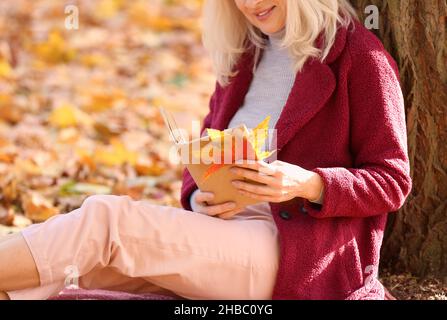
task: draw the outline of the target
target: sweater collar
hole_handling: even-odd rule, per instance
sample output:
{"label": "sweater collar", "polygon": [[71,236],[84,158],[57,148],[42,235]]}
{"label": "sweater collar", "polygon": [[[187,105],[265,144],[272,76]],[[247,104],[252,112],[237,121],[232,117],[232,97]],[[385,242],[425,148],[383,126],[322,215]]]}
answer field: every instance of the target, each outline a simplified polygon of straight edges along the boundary
{"label": "sweater collar", "polygon": [[282,41],[285,35],[285,28],[273,34],[268,34],[267,37],[272,47],[272,48],[279,49]]}
{"label": "sweater collar", "polygon": [[[329,65],[337,59],[343,51],[346,43],[348,28],[339,28],[335,41],[326,59],[322,62],[314,58],[309,59],[305,64],[301,72],[297,73],[294,83],[286,103],[275,126],[277,130],[277,148],[279,152],[287,143],[305,124],[311,120],[326,103],[328,101],[336,87],[336,80],[335,75]],[[237,73],[232,79],[228,86],[223,88],[221,100],[221,105],[217,110],[215,128],[221,130],[225,129],[234,115],[243,103],[245,97],[248,91],[253,78],[253,71],[255,52],[253,45],[242,55],[236,67]],[[320,48],[323,43],[324,35],[321,33],[316,41],[316,45]]]}

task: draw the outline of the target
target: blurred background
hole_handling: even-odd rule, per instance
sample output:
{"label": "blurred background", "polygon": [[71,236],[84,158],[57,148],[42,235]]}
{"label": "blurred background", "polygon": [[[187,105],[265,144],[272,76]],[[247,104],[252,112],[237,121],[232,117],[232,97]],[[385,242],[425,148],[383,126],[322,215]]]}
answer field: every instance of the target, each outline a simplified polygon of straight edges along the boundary
{"label": "blurred background", "polygon": [[208,100],[214,86],[210,64],[200,43],[199,15],[201,0],[172,1],[152,0],[88,0],[72,1],[79,13],[78,29],[66,29],[73,12],[65,12],[66,1],[45,0],[31,1],[27,0],[9,1],[1,0],[0,6],[0,222],[4,225],[20,228],[32,222],[40,222],[56,214],[67,212],[80,206],[87,195],[100,193],[127,194],[136,199],[149,198],[157,203],[178,206],[181,167],[170,165],[167,159],[170,144],[164,125],[156,107],[163,106],[173,113],[181,126],[189,128],[192,119],[200,120],[208,110]]}
{"label": "blurred background", "polygon": [[[157,108],[163,106],[174,115],[180,126],[190,130],[191,120],[202,120],[208,110],[208,100],[214,88],[214,78],[209,60],[200,40],[200,19],[202,0],[0,0],[0,236],[17,231],[26,226],[78,208],[86,197],[93,194],[127,194],[136,200],[149,199],[154,203],[180,207],[181,167],[169,164],[168,157],[171,144]],[[380,38],[399,65],[406,106],[410,158],[412,169],[413,189],[406,203],[399,213],[390,215],[382,256],[381,280],[396,297],[402,299],[447,299],[447,111],[447,0],[351,0],[362,20],[370,14],[364,9],[373,4],[380,14],[380,28],[372,31]]]}

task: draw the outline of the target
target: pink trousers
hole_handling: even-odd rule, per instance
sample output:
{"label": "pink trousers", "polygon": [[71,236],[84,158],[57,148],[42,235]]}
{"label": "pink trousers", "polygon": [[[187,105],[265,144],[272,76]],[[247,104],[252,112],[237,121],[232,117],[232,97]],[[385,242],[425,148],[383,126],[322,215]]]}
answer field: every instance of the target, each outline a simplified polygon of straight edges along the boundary
{"label": "pink trousers", "polygon": [[156,205],[147,200],[135,201],[127,196],[97,195],[88,197],[80,208],[66,214],[56,216],[43,223],[32,225],[21,232],[36,263],[40,279],[40,287],[7,292],[11,299],[45,299],[58,293],[68,285],[78,286],[85,289],[101,289],[141,293],[160,293],[188,299],[271,299],[279,261],[279,244],[276,226],[266,203],[250,206],[229,221],[178,208]]}

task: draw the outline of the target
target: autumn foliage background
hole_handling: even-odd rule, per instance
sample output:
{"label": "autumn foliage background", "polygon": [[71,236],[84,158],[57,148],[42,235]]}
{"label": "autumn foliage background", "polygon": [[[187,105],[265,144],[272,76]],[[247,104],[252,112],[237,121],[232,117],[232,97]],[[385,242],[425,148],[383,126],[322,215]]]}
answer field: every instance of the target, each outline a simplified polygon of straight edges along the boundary
{"label": "autumn foliage background", "polygon": [[208,108],[208,100],[214,85],[210,64],[200,41],[200,0],[165,0],[82,0],[69,2],[79,8],[79,30],[65,29],[65,1],[43,0],[0,1],[0,225],[0,235],[32,223],[42,221],[56,214],[68,212],[80,206],[89,194],[126,194],[135,199],[150,199],[155,203],[177,206],[181,181],[181,168],[170,164],[167,158],[171,145],[157,108],[160,104],[172,111],[182,126],[189,128],[192,120],[201,120]]}

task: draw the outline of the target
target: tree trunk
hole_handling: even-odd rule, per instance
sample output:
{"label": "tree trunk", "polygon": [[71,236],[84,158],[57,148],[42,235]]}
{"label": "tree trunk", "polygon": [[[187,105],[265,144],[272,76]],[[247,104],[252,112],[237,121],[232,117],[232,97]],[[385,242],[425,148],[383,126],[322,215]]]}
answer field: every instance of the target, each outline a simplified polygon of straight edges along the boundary
{"label": "tree trunk", "polygon": [[447,114],[447,0],[351,0],[352,4],[357,8],[363,22],[365,17],[364,9],[371,4],[378,6],[380,13],[380,30],[371,30],[379,36],[387,49],[399,64],[401,80],[406,106],[409,151],[413,188],[403,208],[395,215],[390,215],[382,253],[382,265],[396,272],[407,271],[419,276],[434,276],[447,281]]}

